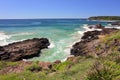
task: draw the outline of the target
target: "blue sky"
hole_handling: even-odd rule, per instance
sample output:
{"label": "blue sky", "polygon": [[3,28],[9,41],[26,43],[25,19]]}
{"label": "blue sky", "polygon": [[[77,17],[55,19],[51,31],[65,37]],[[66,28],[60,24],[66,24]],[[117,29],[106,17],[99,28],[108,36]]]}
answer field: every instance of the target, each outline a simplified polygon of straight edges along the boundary
{"label": "blue sky", "polygon": [[86,18],[90,16],[107,16],[105,15],[114,16],[120,16],[120,0],[0,0],[0,19],[22,18]]}

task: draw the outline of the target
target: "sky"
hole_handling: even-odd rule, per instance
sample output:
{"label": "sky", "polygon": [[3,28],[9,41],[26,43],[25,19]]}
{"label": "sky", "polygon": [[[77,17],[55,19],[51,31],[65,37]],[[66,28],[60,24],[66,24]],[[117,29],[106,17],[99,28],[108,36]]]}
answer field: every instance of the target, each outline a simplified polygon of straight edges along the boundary
{"label": "sky", "polygon": [[92,16],[120,16],[120,0],[0,0],[0,19],[20,19],[42,18],[86,18]]}

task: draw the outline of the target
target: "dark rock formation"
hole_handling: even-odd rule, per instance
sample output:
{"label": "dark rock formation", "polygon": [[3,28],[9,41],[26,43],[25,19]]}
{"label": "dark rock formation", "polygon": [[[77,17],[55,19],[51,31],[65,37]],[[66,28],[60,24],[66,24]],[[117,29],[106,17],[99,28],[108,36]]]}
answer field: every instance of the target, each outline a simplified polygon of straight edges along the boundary
{"label": "dark rock formation", "polygon": [[87,54],[88,52],[88,45],[87,44],[92,41],[96,39],[98,39],[98,35],[100,35],[101,31],[87,31],[89,32],[85,32],[83,38],[82,36],[81,41],[74,44],[71,50],[71,55],[78,56],[83,56]]}
{"label": "dark rock formation", "polygon": [[36,56],[39,56],[41,49],[47,48],[50,44],[48,40],[49,39],[43,38],[38,39],[40,38],[33,38],[35,39],[30,39],[19,42],[17,42],[4,46],[0,46],[0,60],[16,61],[18,61],[24,59],[32,58]]}
{"label": "dark rock formation", "polygon": [[98,54],[103,52],[102,51],[97,53],[96,52],[95,50],[97,45],[98,48],[100,41],[99,43],[99,39],[98,41],[100,35],[105,35],[113,32],[117,30],[118,29],[112,28],[102,28],[102,31],[96,31],[98,30],[85,32],[83,37],[82,37],[80,42],[75,43],[72,47],[71,51],[71,55],[77,56],[81,56],[88,55],[90,53]]}
{"label": "dark rock formation", "polygon": [[96,25],[89,26],[90,29],[94,28],[97,29],[103,29],[105,27],[100,24],[96,24]]}
{"label": "dark rock formation", "polygon": [[111,25],[115,25],[120,26],[120,22],[115,22],[111,23]]}
{"label": "dark rock formation", "polygon": [[79,42],[78,42],[74,44],[71,50],[71,55],[77,56],[81,56],[86,55],[85,48],[87,47],[85,42],[83,41]]}
{"label": "dark rock formation", "polygon": [[101,33],[101,31],[100,31],[94,30],[96,31],[89,31],[84,33],[84,37],[83,35],[81,39],[83,39],[80,41],[85,42],[90,42],[92,40],[98,39],[98,35],[102,34]]}

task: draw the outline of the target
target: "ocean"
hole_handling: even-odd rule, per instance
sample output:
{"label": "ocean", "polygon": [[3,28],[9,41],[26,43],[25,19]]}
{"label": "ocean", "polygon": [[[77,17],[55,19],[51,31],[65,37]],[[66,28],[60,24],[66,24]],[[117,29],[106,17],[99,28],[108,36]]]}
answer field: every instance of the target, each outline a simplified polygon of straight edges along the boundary
{"label": "ocean", "polygon": [[35,61],[37,60],[42,61],[47,61],[52,62],[56,60],[60,60],[64,61],[66,57],[70,56],[70,50],[75,42],[80,41],[80,39],[83,34],[82,34],[84,30],[84,26],[88,25],[86,24],[92,25],[97,24],[101,23],[99,24],[107,25],[107,22],[101,21],[90,21],[86,19],[1,19],[0,22],[0,46],[6,45],[10,43],[11,43],[28,39],[37,38],[48,38],[51,44],[49,47],[49,49],[44,49],[41,54],[40,57],[35,57],[28,60]]}

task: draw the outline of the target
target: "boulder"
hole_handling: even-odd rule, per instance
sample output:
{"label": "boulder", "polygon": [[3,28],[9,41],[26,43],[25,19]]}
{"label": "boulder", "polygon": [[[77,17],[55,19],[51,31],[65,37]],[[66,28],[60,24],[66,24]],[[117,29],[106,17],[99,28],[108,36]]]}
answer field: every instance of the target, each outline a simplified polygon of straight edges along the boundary
{"label": "boulder", "polygon": [[50,44],[48,39],[44,38],[39,38],[41,39],[37,38],[33,38],[35,39],[30,39],[18,42],[14,42],[14,43],[3,46],[0,47],[0,60],[14,61],[18,61],[23,59],[27,59],[39,56],[41,51],[41,49],[48,48],[48,47]]}

